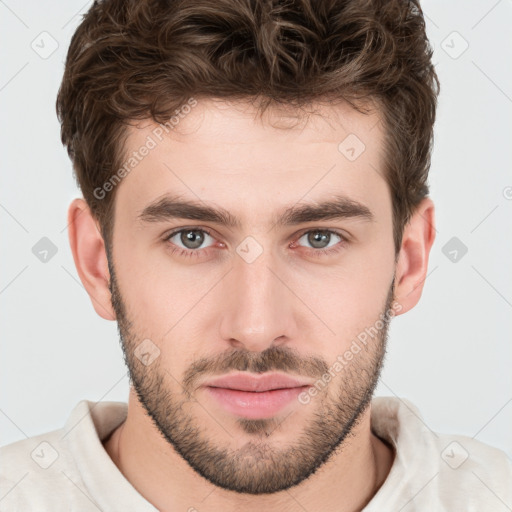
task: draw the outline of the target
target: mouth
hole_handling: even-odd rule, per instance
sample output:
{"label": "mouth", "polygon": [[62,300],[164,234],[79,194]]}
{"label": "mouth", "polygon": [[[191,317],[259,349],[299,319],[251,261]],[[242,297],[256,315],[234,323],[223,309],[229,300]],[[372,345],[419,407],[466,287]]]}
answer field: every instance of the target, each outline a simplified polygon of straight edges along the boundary
{"label": "mouth", "polygon": [[251,419],[263,419],[273,417],[292,403],[299,404],[297,396],[311,386],[310,382],[280,374],[253,376],[245,374],[237,374],[211,380],[203,385],[203,389],[207,392],[210,397],[228,413]]}
{"label": "mouth", "polygon": [[310,380],[276,373],[259,375],[243,373],[234,374],[213,379],[205,383],[205,386],[251,392],[262,392],[283,389],[288,389],[311,385]]}

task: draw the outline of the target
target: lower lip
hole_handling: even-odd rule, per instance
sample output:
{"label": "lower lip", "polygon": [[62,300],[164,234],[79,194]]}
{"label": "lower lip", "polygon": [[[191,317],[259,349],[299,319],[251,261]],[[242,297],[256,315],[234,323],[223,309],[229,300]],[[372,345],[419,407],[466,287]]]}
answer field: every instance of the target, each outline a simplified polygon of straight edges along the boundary
{"label": "lower lip", "polygon": [[210,387],[205,388],[220,404],[227,411],[238,416],[242,416],[249,419],[260,419],[269,418],[275,415],[291,402],[297,398],[308,386],[289,388],[260,392],[249,392],[224,388]]}

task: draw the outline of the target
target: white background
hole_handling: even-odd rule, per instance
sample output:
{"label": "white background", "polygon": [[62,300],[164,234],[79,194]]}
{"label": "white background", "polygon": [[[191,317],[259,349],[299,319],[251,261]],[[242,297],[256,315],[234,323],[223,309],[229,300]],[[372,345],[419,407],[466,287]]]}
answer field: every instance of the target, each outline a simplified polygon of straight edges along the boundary
{"label": "white background", "polygon": [[[433,247],[423,297],[416,308],[391,322],[389,355],[377,394],[405,397],[418,406],[427,425],[434,431],[469,435],[503,449],[512,457],[512,170],[512,37],[512,0],[459,1],[433,0],[423,2],[441,88],[430,181],[431,195],[437,207],[437,238]],[[1,131],[0,221],[2,228],[0,256],[0,316],[1,328],[0,383],[0,445],[61,427],[79,399],[127,401],[128,384],[115,324],[98,318],[77,276],[68,243],[65,214],[70,200],[79,195],[73,179],[70,162],[61,144],[54,105],[69,41],[89,3],[70,1],[57,3],[0,1],[1,65],[0,85]],[[59,252],[44,264],[32,252],[32,248],[42,237],[49,237]],[[469,251],[454,264],[443,252],[444,245],[456,236]],[[55,52],[43,59],[37,52],[50,52],[53,44],[59,44]]]}

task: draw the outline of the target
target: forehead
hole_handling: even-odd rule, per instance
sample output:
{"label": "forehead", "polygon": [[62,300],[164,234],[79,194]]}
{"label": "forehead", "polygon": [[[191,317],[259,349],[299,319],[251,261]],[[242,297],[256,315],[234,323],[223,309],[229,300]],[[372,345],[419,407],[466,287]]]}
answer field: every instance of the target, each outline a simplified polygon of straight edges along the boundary
{"label": "forehead", "polygon": [[[368,102],[361,105],[369,110],[366,114],[359,112],[346,102],[327,104],[318,103],[298,108],[289,105],[271,106],[263,113],[253,105],[243,100],[224,101],[211,99],[201,99],[186,103],[169,115],[169,121],[159,124],[151,120],[145,120],[128,128],[128,146],[136,145],[144,137],[160,127],[164,130],[164,140],[185,143],[199,143],[206,146],[215,144],[217,139],[222,138],[224,143],[251,145],[256,144],[311,143],[339,142],[339,138],[345,133],[354,133],[366,138],[380,120],[380,113],[377,106]],[[380,134],[379,129],[371,134],[371,138],[378,138]]]}
{"label": "forehead", "polygon": [[345,103],[334,106],[316,105],[305,115],[291,108],[269,109],[261,116],[251,104],[200,100],[195,106],[185,109],[170,122],[163,125],[147,120],[129,128],[124,154],[125,172],[116,192],[116,211],[121,210],[133,220],[149,204],[169,193],[193,200],[221,205],[242,220],[259,219],[264,210],[270,219],[274,211],[298,202],[308,202],[343,195],[363,203],[387,194],[387,186],[382,173],[382,133],[378,111],[363,115]]}

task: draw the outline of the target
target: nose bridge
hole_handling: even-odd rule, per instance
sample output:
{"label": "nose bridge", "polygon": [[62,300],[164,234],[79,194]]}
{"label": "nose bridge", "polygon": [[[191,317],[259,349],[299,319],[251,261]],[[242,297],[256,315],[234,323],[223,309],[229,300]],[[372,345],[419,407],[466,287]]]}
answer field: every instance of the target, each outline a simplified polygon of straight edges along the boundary
{"label": "nose bridge", "polygon": [[276,276],[278,264],[271,251],[263,251],[254,258],[254,251],[251,258],[245,258],[255,249],[249,245],[244,248],[249,250],[238,255],[234,259],[233,268],[224,284],[226,289],[222,296],[228,297],[222,312],[221,334],[224,339],[253,351],[261,351],[272,345],[275,339],[284,336],[290,336],[291,322],[293,318],[290,301],[289,293],[286,288]]}

